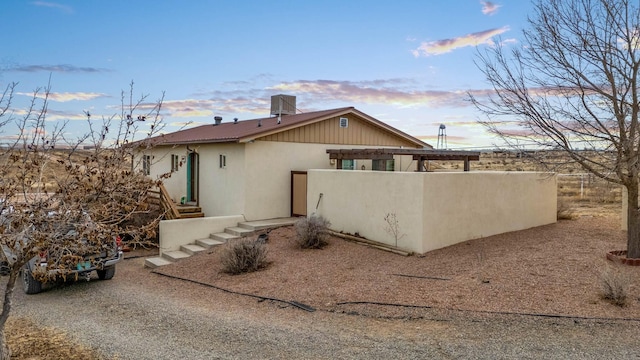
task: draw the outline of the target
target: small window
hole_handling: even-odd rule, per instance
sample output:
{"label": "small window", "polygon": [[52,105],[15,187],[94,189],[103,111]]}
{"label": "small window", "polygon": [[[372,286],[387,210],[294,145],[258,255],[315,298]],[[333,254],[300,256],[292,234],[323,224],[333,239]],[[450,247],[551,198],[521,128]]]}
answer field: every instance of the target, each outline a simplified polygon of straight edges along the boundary
{"label": "small window", "polygon": [[354,170],[356,167],[356,160],[350,159],[346,159],[342,160],[342,169],[345,170]]}
{"label": "small window", "polygon": [[174,172],[178,171],[179,169],[180,164],[179,161],[179,156],[175,154],[172,154],[171,159],[171,171]]}
{"label": "small window", "polygon": [[143,174],[146,175],[150,175],[151,160],[151,156],[149,155],[143,155],[142,161],[143,169]]}
{"label": "small window", "polygon": [[344,117],[341,117],[339,120],[339,124],[340,128],[347,128],[348,126],[348,118]]}
{"label": "small window", "polygon": [[222,154],[220,154],[219,157],[219,167],[222,169],[226,168],[226,155]]}
{"label": "small window", "polygon": [[392,159],[375,159],[373,160],[372,161],[372,170],[377,171],[394,171],[394,160]]}

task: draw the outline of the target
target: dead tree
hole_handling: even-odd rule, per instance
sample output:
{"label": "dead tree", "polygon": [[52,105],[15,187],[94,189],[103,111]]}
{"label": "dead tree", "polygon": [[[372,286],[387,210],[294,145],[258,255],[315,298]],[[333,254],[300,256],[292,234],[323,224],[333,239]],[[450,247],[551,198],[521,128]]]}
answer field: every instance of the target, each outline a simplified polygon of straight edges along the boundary
{"label": "dead tree", "polygon": [[477,64],[494,90],[485,95],[469,94],[471,102],[486,116],[480,122],[509,146],[519,147],[524,143],[539,149],[561,150],[588,172],[608,181],[624,186],[628,193],[628,220],[627,257],[640,258],[640,214],[638,203],[640,172],[639,73],[640,67],[640,11],[638,1],[622,0],[538,0],[523,35],[523,42],[509,51],[507,45],[499,44],[478,54]]}
{"label": "dead tree", "polygon": [[[35,91],[28,108],[13,112],[11,100],[16,86],[11,83],[0,98],[0,130],[5,130],[8,124],[17,124],[17,132],[12,143],[4,145],[0,151],[0,258],[8,274],[0,320],[0,359],[8,359],[10,355],[4,335],[5,326],[11,309],[12,295],[21,270],[25,263],[46,249],[49,267],[57,268],[62,276],[70,272],[75,264],[73,257],[79,254],[100,253],[107,242],[114,242],[114,237],[126,231],[134,240],[141,241],[153,236],[160,217],[152,218],[147,224],[127,227],[128,220],[137,214],[147,211],[146,194],[157,182],[147,177],[132,162],[132,148],[124,145],[135,141],[134,137],[143,129],[149,138],[162,129],[160,110],[162,99],[147,104],[144,97],[137,102],[122,100],[122,113],[100,119],[87,118],[88,131],[77,139],[72,140],[64,138],[66,122],[51,126],[51,122],[46,121],[50,86]],[[39,281],[46,282],[47,271]],[[73,226],[75,231],[70,233],[68,226]],[[133,94],[133,83],[129,92]]]}

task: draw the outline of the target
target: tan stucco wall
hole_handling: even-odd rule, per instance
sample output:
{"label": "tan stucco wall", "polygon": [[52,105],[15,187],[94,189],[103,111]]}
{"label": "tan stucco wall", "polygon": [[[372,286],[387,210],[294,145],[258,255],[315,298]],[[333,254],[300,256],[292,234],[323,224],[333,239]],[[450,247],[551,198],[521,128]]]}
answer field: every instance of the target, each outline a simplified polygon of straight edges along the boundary
{"label": "tan stucco wall", "polygon": [[[305,171],[309,169],[332,169],[336,166],[330,160],[325,150],[343,148],[366,148],[366,146],[354,146],[262,141],[256,141],[251,143],[241,144],[232,143],[192,145],[188,148],[199,153],[199,205],[206,216],[222,216],[234,214],[243,214],[249,220],[255,220],[291,216],[291,171]],[[153,148],[145,153],[153,155],[150,177],[155,178],[171,170],[171,153],[186,158],[188,151],[186,146]],[[186,160],[181,168],[163,182],[174,201],[179,202],[182,196],[186,196],[187,182]],[[415,171],[416,163],[410,156],[395,156],[395,171]],[[356,160],[356,167],[359,172],[363,164],[366,170],[371,170],[372,160]],[[226,168],[220,169],[219,163],[219,154],[226,155]]]}
{"label": "tan stucco wall", "polygon": [[188,152],[185,146],[165,146],[163,147],[159,147],[148,150],[144,153],[152,156],[152,161],[150,169],[150,177],[155,179],[171,171],[171,155],[174,154],[179,156],[180,160],[185,159],[182,166],[167,179],[164,180],[165,187],[175,202],[179,202],[182,196],[184,196],[186,192],[186,156]]}
{"label": "tan stucco wall", "polygon": [[[191,150],[199,153],[199,198],[198,204],[206,216],[218,216],[244,213],[245,175],[244,144],[203,144],[190,146]],[[178,154],[180,158],[187,157],[188,151],[185,145],[175,147],[158,147],[145,152],[153,156],[150,176],[154,179],[171,170],[171,154]],[[186,195],[187,187],[187,165],[185,160],[179,170],[163,181],[165,187],[174,201],[178,203],[182,197]],[[220,154],[226,155],[226,168],[220,168],[219,159]]]}
{"label": "tan stucco wall", "polygon": [[422,248],[424,252],[447,246],[468,240],[524,229],[557,222],[557,187],[556,176],[545,173],[525,172],[470,172],[468,173],[439,173],[427,174],[424,191],[424,223]]}
{"label": "tan stucco wall", "polygon": [[556,222],[556,177],[548,174],[517,172],[393,173],[367,171],[353,172],[325,170],[311,170],[308,174],[308,214],[314,213],[320,193],[324,194],[316,212],[332,222],[332,229],[360,235],[366,238],[395,246],[395,237],[386,231],[385,214],[394,213],[399,223],[400,234],[397,246],[407,250],[422,253],[468,240]]}
{"label": "tan stucco wall", "polygon": [[[244,214],[245,189],[246,183],[245,148],[243,144],[212,144],[199,146],[198,150],[200,161],[200,170],[199,177],[200,183],[199,192],[200,196],[199,203],[206,216],[222,216],[236,214]],[[226,156],[226,167],[220,169],[219,158],[221,154]]]}
{"label": "tan stucco wall", "polygon": [[[332,164],[326,151],[328,149],[344,148],[344,145],[310,144],[279,142],[256,141],[246,144],[245,158],[246,164],[246,174],[251,174],[245,178],[246,191],[244,215],[250,220],[286,217],[291,216],[291,171],[306,171],[310,169],[334,169],[336,164]],[[404,169],[408,166],[416,166],[410,157],[398,157],[396,169]],[[357,160],[357,169],[364,165],[366,169],[371,169],[371,160]],[[349,148],[366,148],[363,146],[349,146]]]}
{"label": "tan stucco wall", "polygon": [[180,246],[192,243],[196,240],[201,239],[208,238],[210,234],[215,233],[224,232],[225,227],[233,227],[246,219],[241,215],[233,215],[231,216],[211,217],[175,220],[165,220],[161,221],[159,226],[160,254],[167,251],[179,250]]}

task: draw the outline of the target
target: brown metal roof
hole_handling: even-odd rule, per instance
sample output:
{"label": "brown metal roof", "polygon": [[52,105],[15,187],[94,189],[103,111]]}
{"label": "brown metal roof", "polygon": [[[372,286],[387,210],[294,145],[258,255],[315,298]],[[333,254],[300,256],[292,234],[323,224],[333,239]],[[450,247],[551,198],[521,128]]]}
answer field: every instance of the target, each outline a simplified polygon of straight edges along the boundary
{"label": "brown metal roof", "polygon": [[263,136],[270,135],[349,113],[353,113],[373,124],[421,146],[426,147],[432,147],[422,141],[384,123],[361,112],[352,107],[334,109],[303,113],[292,115],[282,115],[280,125],[277,117],[271,117],[233,122],[224,122],[218,125],[210,124],[195,127],[157,136],[148,140],[153,145],[171,145],[228,142],[247,142]]}

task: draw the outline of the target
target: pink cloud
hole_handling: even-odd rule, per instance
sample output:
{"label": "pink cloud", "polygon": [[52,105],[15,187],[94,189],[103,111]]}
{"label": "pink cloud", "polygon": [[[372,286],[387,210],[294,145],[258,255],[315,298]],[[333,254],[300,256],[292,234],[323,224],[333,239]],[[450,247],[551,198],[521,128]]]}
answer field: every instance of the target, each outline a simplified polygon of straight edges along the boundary
{"label": "pink cloud", "polygon": [[[102,93],[80,92],[64,92],[60,93],[52,92],[48,94],[48,99],[52,101],[58,102],[79,101],[87,101],[97,99],[97,98],[108,97],[108,95]],[[35,94],[35,96],[39,98],[44,98],[46,94],[42,93],[43,92]],[[20,92],[16,94],[27,96],[34,96],[33,93],[24,93]]]}
{"label": "pink cloud", "polygon": [[428,42],[422,42],[419,47],[411,51],[415,57],[436,55],[440,55],[451,52],[456,49],[466,47],[474,47],[483,44],[494,46],[495,44],[492,38],[510,30],[509,26],[504,26],[504,27],[482,31],[455,38],[439,40]]}
{"label": "pink cloud", "polygon": [[384,103],[407,107],[416,106],[428,106],[435,107],[448,105],[469,106],[470,104],[465,102],[466,93],[453,91],[421,90],[404,89],[399,83],[387,82],[358,82],[323,80],[300,80],[298,81],[280,83],[268,89],[277,91],[311,95],[315,102],[329,102],[339,98],[342,102],[357,103]]}

